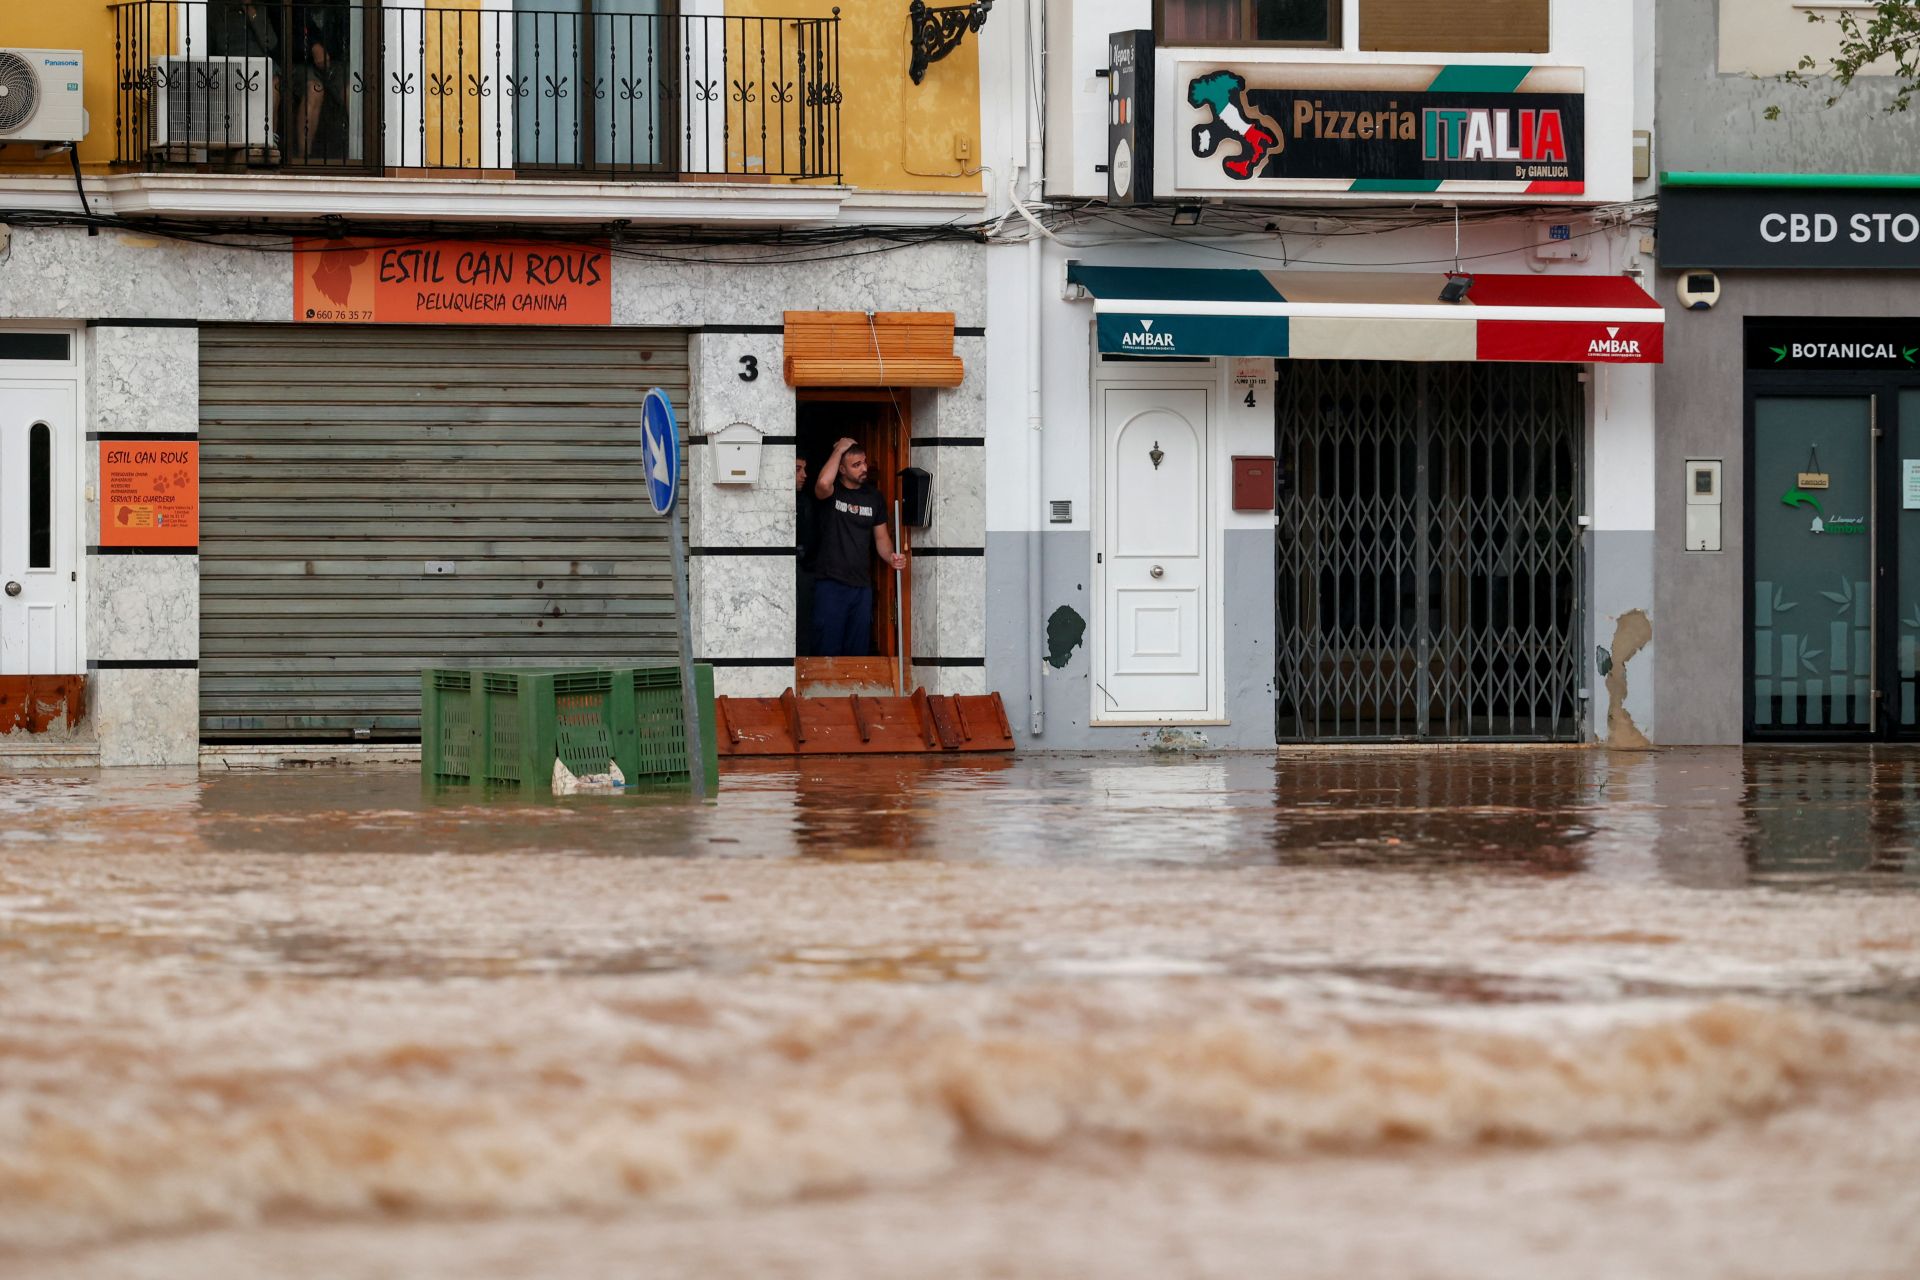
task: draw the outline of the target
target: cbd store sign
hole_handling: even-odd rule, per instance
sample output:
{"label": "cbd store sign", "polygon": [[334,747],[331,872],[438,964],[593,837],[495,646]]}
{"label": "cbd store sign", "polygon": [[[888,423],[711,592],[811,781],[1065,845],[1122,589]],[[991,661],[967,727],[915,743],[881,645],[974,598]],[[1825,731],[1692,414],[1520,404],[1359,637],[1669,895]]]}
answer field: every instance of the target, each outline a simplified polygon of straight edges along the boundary
{"label": "cbd store sign", "polygon": [[1666,268],[1848,269],[1875,270],[1920,268],[1920,190],[1786,190],[1673,186],[1662,190],[1658,218],[1659,263]]}

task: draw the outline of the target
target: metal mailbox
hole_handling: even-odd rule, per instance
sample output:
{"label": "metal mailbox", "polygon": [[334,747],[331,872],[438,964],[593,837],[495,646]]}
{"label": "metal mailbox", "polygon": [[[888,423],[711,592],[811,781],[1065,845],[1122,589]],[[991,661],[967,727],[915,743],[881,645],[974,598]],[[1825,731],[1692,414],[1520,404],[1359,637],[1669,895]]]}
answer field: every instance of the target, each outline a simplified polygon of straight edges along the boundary
{"label": "metal mailbox", "polygon": [[1233,456],[1232,460],[1232,506],[1235,511],[1250,512],[1272,512],[1275,508],[1275,459],[1271,456]]}
{"label": "metal mailbox", "polygon": [[756,485],[759,477],[762,434],[758,429],[744,422],[735,422],[716,431],[711,438],[714,485]]}

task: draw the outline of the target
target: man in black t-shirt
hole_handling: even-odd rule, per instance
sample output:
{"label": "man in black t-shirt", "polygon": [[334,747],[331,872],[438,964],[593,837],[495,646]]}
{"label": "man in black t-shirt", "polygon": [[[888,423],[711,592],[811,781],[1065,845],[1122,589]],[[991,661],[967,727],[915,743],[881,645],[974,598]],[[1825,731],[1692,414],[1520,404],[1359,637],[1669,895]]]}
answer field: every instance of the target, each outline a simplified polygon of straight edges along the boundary
{"label": "man in black t-shirt", "polygon": [[814,484],[814,495],[820,501],[816,513],[815,590],[813,616],[816,655],[826,657],[863,656],[870,655],[874,602],[869,559],[876,551],[895,571],[905,569],[906,557],[896,552],[888,526],[885,503],[878,491],[868,484],[869,461],[865,449],[850,438],[839,439]]}

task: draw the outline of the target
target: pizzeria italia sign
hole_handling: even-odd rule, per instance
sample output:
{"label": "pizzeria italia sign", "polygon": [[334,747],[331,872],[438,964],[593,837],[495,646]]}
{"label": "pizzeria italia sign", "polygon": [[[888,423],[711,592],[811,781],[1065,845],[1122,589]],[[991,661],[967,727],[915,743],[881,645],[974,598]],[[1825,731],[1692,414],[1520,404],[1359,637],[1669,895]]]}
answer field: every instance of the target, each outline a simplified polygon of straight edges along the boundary
{"label": "pizzeria italia sign", "polygon": [[1584,71],[1577,67],[1446,65],[1405,66],[1263,63],[1231,65],[1183,60],[1176,79],[1174,189],[1162,194],[1257,194],[1300,191],[1578,196],[1586,190]]}

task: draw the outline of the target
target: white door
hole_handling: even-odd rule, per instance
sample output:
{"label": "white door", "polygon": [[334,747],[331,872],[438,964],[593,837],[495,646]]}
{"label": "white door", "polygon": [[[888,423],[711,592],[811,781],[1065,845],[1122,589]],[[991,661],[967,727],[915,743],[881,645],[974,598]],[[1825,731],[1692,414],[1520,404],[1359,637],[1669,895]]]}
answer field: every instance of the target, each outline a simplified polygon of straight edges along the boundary
{"label": "white door", "polygon": [[78,670],[75,573],[78,564],[74,446],[76,387],[70,383],[0,383],[0,592],[0,676],[75,674]]}
{"label": "white door", "polygon": [[1209,713],[1211,625],[1208,478],[1208,392],[1201,389],[1161,390],[1109,388],[1103,390],[1104,435],[1102,537],[1102,667],[1095,691],[1097,720],[1195,719]]}

